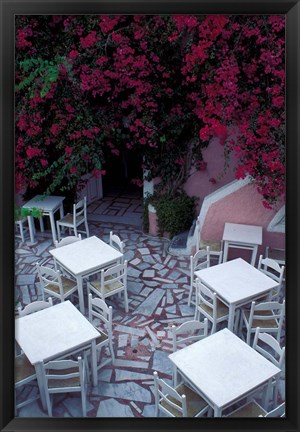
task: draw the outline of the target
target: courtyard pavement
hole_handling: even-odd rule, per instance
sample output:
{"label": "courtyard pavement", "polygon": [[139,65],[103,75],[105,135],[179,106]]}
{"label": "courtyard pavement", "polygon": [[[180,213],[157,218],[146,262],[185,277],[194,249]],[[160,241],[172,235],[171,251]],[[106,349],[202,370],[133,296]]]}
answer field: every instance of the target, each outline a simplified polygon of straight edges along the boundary
{"label": "courtyard pavement", "polygon": [[[173,324],[177,325],[194,317],[194,306],[187,307],[189,287],[189,256],[173,256],[168,253],[169,240],[150,236],[142,232],[142,202],[138,197],[121,195],[120,197],[110,196],[90,205],[88,211],[90,235],[95,235],[108,243],[111,229],[125,242],[125,257],[128,261],[128,283],[129,313],[125,314],[122,297],[115,296],[107,299],[107,303],[113,307],[113,341],[116,360],[113,367],[110,363],[98,371],[98,387],[87,386],[87,417],[154,417],[153,371],[157,370],[161,378],[172,381],[172,366],[167,356],[172,352],[171,334],[170,329]],[[37,242],[31,245],[28,240],[24,243],[16,238],[16,307],[41,299],[41,293],[34,263],[39,260],[53,267],[53,261],[49,251],[53,247],[51,234],[49,230],[42,233],[37,230]],[[53,417],[82,417],[80,395],[76,393],[54,395],[53,410]],[[40,399],[18,410],[17,417],[47,417],[47,413],[42,409]],[[38,391],[36,385],[27,384],[17,391],[17,402],[32,396]],[[280,383],[279,403],[285,395],[284,386],[285,382],[283,378]]]}

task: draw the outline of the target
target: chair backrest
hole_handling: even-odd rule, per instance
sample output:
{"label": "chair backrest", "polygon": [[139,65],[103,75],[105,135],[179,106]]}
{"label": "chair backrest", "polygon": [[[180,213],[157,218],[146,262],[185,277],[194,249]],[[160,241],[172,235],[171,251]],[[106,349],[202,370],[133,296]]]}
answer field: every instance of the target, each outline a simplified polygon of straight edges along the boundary
{"label": "chair backrest", "polygon": [[191,278],[194,278],[194,272],[201,269],[208,268],[210,265],[210,248],[208,245],[205,249],[201,249],[196,252],[194,256],[190,256],[190,262]]}
{"label": "chair backrest", "polygon": [[20,306],[18,309],[18,314],[20,317],[25,316],[30,314],[44,309],[52,306],[53,304],[51,296],[50,298],[49,296],[48,301],[36,301],[31,303],[27,305],[22,309]]}
{"label": "chair backrest", "polygon": [[83,199],[82,199],[78,202],[74,204],[73,205],[73,224],[75,225],[79,225],[83,221],[87,219],[87,200],[85,196]]}
{"label": "chair backrest", "polygon": [[[89,321],[93,324],[95,320],[100,321],[101,328],[103,326],[109,337],[112,338],[112,306],[108,306],[105,301],[97,297],[93,298],[91,292],[88,297],[88,305]],[[96,326],[98,328],[98,322]]]}
{"label": "chair backrest", "polygon": [[[77,361],[68,359],[50,361],[44,365],[45,375],[44,373],[46,387],[49,393],[54,393],[61,392],[61,388],[65,392],[74,391],[79,388],[84,384],[85,375],[84,367],[84,363],[82,357],[78,357]],[[80,380],[73,380],[77,378]]]}
{"label": "chair backrest", "polygon": [[216,293],[212,292],[209,288],[202,284],[199,278],[197,278],[196,281],[196,307],[204,305],[205,309],[209,309],[211,312],[210,316],[211,315],[212,317],[216,317],[217,309],[217,300]]}
{"label": "chair backrest", "polygon": [[[41,286],[42,292],[47,291],[47,285],[49,284],[57,286],[61,297],[62,295],[63,297],[63,289],[61,275],[60,271],[41,265],[38,263],[36,263],[37,270]],[[55,295],[54,293],[51,294]]]}
{"label": "chair backrest", "polygon": [[275,301],[257,303],[257,305],[255,301],[252,302],[250,311],[249,320],[249,327],[252,328],[252,324],[253,320],[268,321],[272,319],[276,320],[278,326],[273,329],[279,328],[277,329],[281,330],[285,314],[285,299],[282,303]]}
{"label": "chair backrest", "polygon": [[107,269],[105,269],[101,270],[101,290],[103,295],[104,295],[104,291],[105,285],[108,285],[113,286],[115,283],[117,288],[118,284],[119,281],[126,289],[127,283],[127,260],[125,260],[123,264],[118,264]]}
{"label": "chair backrest", "polygon": [[78,234],[78,238],[77,236],[68,236],[59,241],[55,240],[55,247],[57,248],[62,247],[75,242],[82,240],[81,234]]}
{"label": "chair backrest", "polygon": [[186,395],[181,395],[172,387],[163,380],[158,377],[158,373],[155,371],[153,372],[154,378],[154,386],[155,402],[158,409],[159,409],[169,416],[174,417],[186,417],[187,415]]}
{"label": "chair backrest", "polygon": [[211,259],[215,257],[217,258],[217,264],[221,264],[222,262],[223,256],[223,252],[222,250],[218,251],[210,250],[210,261],[211,263]]}
{"label": "chair backrest", "polygon": [[124,243],[125,242],[121,241],[120,237],[115,234],[114,235],[112,231],[110,231],[110,237],[109,242],[110,246],[111,246],[119,251],[119,252],[124,253]]}
{"label": "chair backrest", "polygon": [[187,321],[178,326],[173,325],[171,329],[172,330],[173,346],[173,352],[177,351],[179,345],[186,344],[200,340],[206,337],[208,333],[208,320],[206,317],[203,322],[197,320],[193,320]]}
{"label": "chair backrest", "polygon": [[266,414],[264,417],[285,417],[285,402],[284,402]]}
{"label": "chair backrest", "polygon": [[258,265],[258,270],[259,270],[280,284],[278,285],[281,286],[283,278],[285,268],[284,266],[280,266],[278,262],[273,259],[269,258],[265,258],[264,259],[262,255],[260,255]]}
{"label": "chair backrest", "polygon": [[267,333],[261,331],[261,330],[258,326],[256,329],[253,345],[253,349],[254,349],[261,354],[279,368],[282,370],[285,357],[285,347],[281,348],[279,342],[271,335]]}

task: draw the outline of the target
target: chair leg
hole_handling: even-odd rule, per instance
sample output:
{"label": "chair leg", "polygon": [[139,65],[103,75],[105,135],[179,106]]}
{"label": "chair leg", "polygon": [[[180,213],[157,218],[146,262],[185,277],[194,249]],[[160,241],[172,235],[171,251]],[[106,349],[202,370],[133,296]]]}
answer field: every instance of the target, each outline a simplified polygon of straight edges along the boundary
{"label": "chair leg", "polygon": [[193,285],[191,285],[190,288],[188,299],[188,306],[190,306],[191,302],[193,289]]}
{"label": "chair leg", "polygon": [[128,303],[128,299],[127,290],[124,290],[124,298],[125,308],[125,312],[128,313],[129,309]]}
{"label": "chair leg", "polygon": [[113,347],[112,342],[113,341],[109,340],[109,347],[111,354],[112,359],[112,363],[114,366],[115,358]]}
{"label": "chair leg", "polygon": [[85,221],[85,225],[87,237],[89,237],[89,230],[87,221]]}
{"label": "chair leg", "polygon": [[87,415],[86,400],[86,396],[85,392],[84,383],[82,383],[81,392],[82,403],[82,407],[83,417],[86,417]]}
{"label": "chair leg", "polygon": [[56,226],[57,224],[57,231],[58,243],[60,240],[60,226],[58,222],[57,222]]}

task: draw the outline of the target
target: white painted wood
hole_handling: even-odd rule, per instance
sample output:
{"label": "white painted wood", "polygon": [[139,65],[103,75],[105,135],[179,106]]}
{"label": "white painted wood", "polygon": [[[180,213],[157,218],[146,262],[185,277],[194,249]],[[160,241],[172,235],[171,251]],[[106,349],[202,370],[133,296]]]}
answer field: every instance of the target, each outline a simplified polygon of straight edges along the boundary
{"label": "white painted wood", "polygon": [[102,178],[101,174],[99,177],[94,176],[90,173],[83,176],[82,175],[82,179],[85,183],[86,182],[83,188],[78,191],[78,199],[80,200],[84,198],[85,195],[87,199],[87,204],[91,204],[93,202],[102,198],[103,196]]}
{"label": "white painted wood", "polygon": [[[59,209],[60,213],[60,218],[63,218],[64,214],[63,203],[65,197],[61,196],[50,196],[36,195],[36,196],[23,205],[22,208],[27,209],[35,208],[43,210],[43,216],[49,216],[50,220],[53,240],[53,244],[57,240],[55,223],[54,219],[54,215]],[[32,216],[28,216],[28,222],[31,242],[33,243],[35,239],[34,238],[35,229],[34,231],[33,217]],[[43,230],[43,223],[41,217],[40,221],[41,227],[42,232]]]}
{"label": "white painted wood", "polygon": [[[95,352],[95,341],[99,334],[92,324],[82,315],[69,300],[64,302],[23,317],[20,317],[15,320],[15,337],[17,342],[31,363],[35,366],[41,395],[43,403],[45,404],[45,393],[43,375],[43,362],[59,357],[81,346],[84,346],[91,342],[92,348],[92,352]],[[93,363],[92,371],[96,370],[96,364]],[[92,354],[92,361],[95,362],[96,357]],[[93,376],[94,382],[97,382],[97,377]]]}
{"label": "white painted wood", "polygon": [[223,409],[240,399],[248,395],[253,390],[258,387],[269,383],[273,377],[280,373],[280,369],[274,365],[235,335],[226,328],[204,339],[175,352],[169,355],[169,358],[188,381],[213,407],[215,417],[220,416]]}
{"label": "white painted wood", "polygon": [[111,264],[117,263],[123,258],[123,254],[95,236],[92,236],[77,242],[72,243],[63,247],[54,249],[49,251],[51,255],[55,258],[57,264],[64,268],[69,273],[77,279],[79,298],[80,310],[83,314],[85,312],[84,305],[82,283],[82,277],[99,270],[104,267],[106,267]]}
{"label": "white painted wood", "polygon": [[251,264],[255,265],[256,258],[258,246],[262,244],[262,227],[260,226],[249,225],[230,223],[225,223],[223,235],[224,249],[223,261],[227,262],[228,250],[230,247],[235,248],[239,248],[248,250],[252,250]]}
{"label": "white painted wood", "polygon": [[216,292],[218,298],[229,306],[229,316],[228,329],[233,330],[234,315],[236,308],[260,297],[264,294],[268,294],[272,289],[277,287],[279,283],[264,274],[241,258],[236,259],[204,269],[195,272],[195,276],[199,278],[201,282],[211,289],[214,292]]}

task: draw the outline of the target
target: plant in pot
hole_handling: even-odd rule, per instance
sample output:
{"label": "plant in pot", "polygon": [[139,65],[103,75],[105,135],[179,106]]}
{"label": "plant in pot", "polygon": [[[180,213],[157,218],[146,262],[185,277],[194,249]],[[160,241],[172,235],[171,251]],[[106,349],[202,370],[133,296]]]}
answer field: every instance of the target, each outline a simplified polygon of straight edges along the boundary
{"label": "plant in pot", "polygon": [[[164,193],[166,194],[155,193],[149,198],[148,203],[152,208],[150,206],[150,212],[156,214],[156,219],[157,227],[154,228],[149,226],[149,232],[153,231],[157,229],[160,236],[171,238],[180,233],[185,231],[191,227],[196,213],[196,198],[188,196],[184,191],[179,190],[172,194]],[[151,216],[149,216],[149,222],[151,225]]]}

